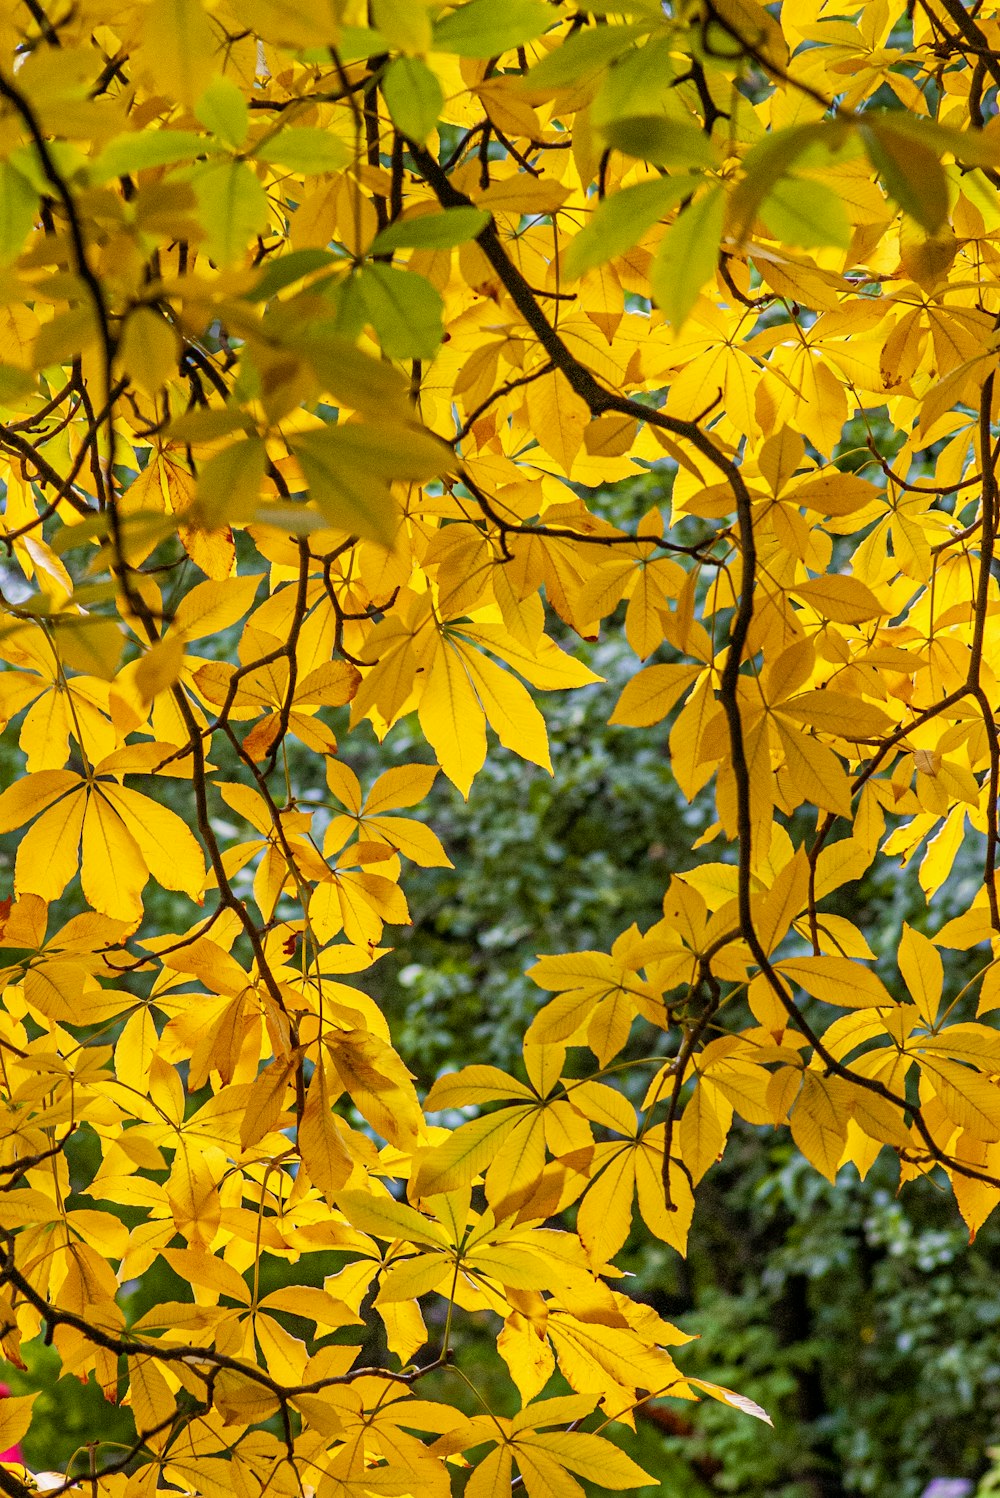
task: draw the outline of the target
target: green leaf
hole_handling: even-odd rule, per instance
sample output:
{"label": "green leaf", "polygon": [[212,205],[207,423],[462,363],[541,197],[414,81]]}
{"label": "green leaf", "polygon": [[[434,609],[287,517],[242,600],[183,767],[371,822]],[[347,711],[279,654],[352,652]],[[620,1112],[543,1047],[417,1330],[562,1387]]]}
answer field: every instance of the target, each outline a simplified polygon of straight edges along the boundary
{"label": "green leaf", "polygon": [[590,109],[592,124],[601,132],[620,119],[633,116],[657,117],[665,113],[687,123],[696,124],[672,87],[677,75],[675,41],[662,30],[638,46],[631,48],[618,58],[602,79]]}
{"label": "green leaf", "polygon": [[327,325],[331,334],[340,340],[355,343],[362,334],[369,319],[356,274],[342,276],[332,275],[322,283],[322,298],[335,308],[335,316]]}
{"label": "green leaf", "polygon": [[348,446],[339,441],[344,428],[332,428],[295,436],[291,443],[307,483],[310,497],[330,525],[359,537],[391,546],[398,524],[398,508],[385,478],[370,471]]}
{"label": "green leaf", "polygon": [[249,437],[234,443],[215,454],[204,464],[199,473],[195,503],[198,522],[207,530],[219,529],[228,524],[243,522],[252,518],[259,502],[267,458],[265,445],[258,437]]}
{"label": "green leaf", "polygon": [[114,138],[88,167],[89,180],[97,185],[111,179],[155,167],[166,166],[221,152],[223,148],[219,142],[190,131],[178,131],[159,129],[125,133]]}
{"label": "green leaf", "polygon": [[249,109],[241,89],[228,78],[218,77],[213,80],[195,105],[195,115],[216,137],[235,149],[239,149],[245,141],[249,127]]}
{"label": "green leaf", "polygon": [[206,233],[206,249],[212,260],[221,265],[228,265],[243,257],[249,242],[265,230],[268,218],[268,202],[263,186],[245,162],[230,160],[196,168],[190,177],[198,203],[198,218]]}
{"label": "green leaf", "polygon": [[385,354],[392,359],[432,359],[440,346],[443,336],[443,301],[435,287],[424,276],[384,265],[366,265],[354,280],[363,301],[368,318],[375,330]]}
{"label": "green leaf", "polygon": [[833,150],[844,139],[844,129],[836,122],[819,121],[789,127],[764,137],[749,150],[743,160],[744,179],[737,185],[730,198],[729,215],[731,231],[738,240],[743,239],[773,187],[805,152],[821,142],[828,143]]}
{"label": "green leaf", "polygon": [[393,51],[408,53],[424,53],[430,49],[432,38],[431,22],[429,12],[419,0],[371,0],[371,12],[376,27],[386,39]]}
{"label": "green leaf", "polygon": [[699,185],[698,179],[686,177],[666,177],[626,187],[599,202],[590,221],[573,240],[566,255],[565,267],[567,276],[574,278],[582,275],[588,270],[622,254],[634,245],[643,234]]}
{"label": "green leaf", "polygon": [[948,212],[948,187],[945,173],[936,151],[913,136],[910,132],[898,130],[883,117],[861,125],[860,132],[869,157],[890,197],[929,234],[935,234],[946,221]]}
{"label": "green leaf", "polygon": [[597,76],[617,58],[627,52],[638,39],[648,34],[649,26],[627,24],[620,26],[599,26],[577,31],[562,41],[560,45],[534,65],[525,76],[525,87],[530,95],[543,94],[589,80]]}
{"label": "green leaf", "polygon": [[417,424],[411,423],[388,426],[383,424],[348,422],[327,431],[339,453],[350,455],[350,461],[364,465],[367,470],[389,480],[423,482],[438,477],[455,464],[454,455],[445,443]]}
{"label": "green leaf", "polygon": [[25,240],[34,225],[39,203],[38,194],[20,172],[8,162],[1,162],[0,167],[0,264],[5,265],[15,260],[23,248]]}
{"label": "green leaf", "polygon": [[318,248],[305,248],[268,261],[265,270],[252,291],[245,293],[245,299],[252,301],[267,301],[279,291],[317,270],[335,262],[337,258],[332,252]]}
{"label": "green leaf", "polygon": [[368,355],[343,338],[331,324],[321,321],[283,339],[284,346],[308,359],[317,377],[338,403],[370,416],[375,420],[405,419],[408,409],[408,384],[400,372],[383,360]]}
{"label": "green leaf", "polygon": [[27,371],[10,365],[0,363],[0,405],[14,405],[36,389],[36,377]]}
{"label": "green leaf", "polygon": [[562,17],[546,0],[469,0],[434,26],[433,49],[472,58],[491,58],[534,40]]}
{"label": "green leaf", "polygon": [[913,140],[941,154],[947,152],[965,165],[984,166],[1000,166],[1000,133],[996,130],[960,130],[943,125],[932,119],[911,114],[900,109],[888,110],[866,110],[863,117],[863,123]]}
{"label": "green leaf", "polygon": [[[9,151],[7,158],[8,165],[19,173],[35,190],[39,196],[51,195],[52,185],[47,176],[41,160],[33,144],[26,144]],[[62,140],[50,140],[46,143],[48,152],[55,169],[65,181],[72,182],[89,168],[90,161],[77,146]]]}
{"label": "green leaf", "polygon": [[167,430],[170,437],[185,442],[203,442],[215,440],[239,430],[246,432],[250,423],[246,413],[233,406],[219,407],[196,407],[177,418],[171,423]]}
{"label": "green leaf", "polygon": [[661,166],[712,167],[718,164],[718,154],[707,135],[694,124],[662,115],[641,115],[613,120],[603,127],[603,134],[611,146],[629,155]]}
{"label": "green leaf", "polygon": [[688,206],[665,235],[652,266],[650,280],[654,298],[676,330],[685,322],[702,288],[715,272],[725,213],[725,197],[722,187],[716,186]]}
{"label": "green leaf", "polygon": [[435,128],[444,102],[444,95],[437,77],[426,64],[417,57],[396,57],[388,66],[383,76],[382,85],[383,96],[394,126],[405,137],[421,144]]}
{"label": "green leaf", "polygon": [[[338,52],[342,62],[350,62],[383,54],[389,50],[389,45],[385,36],[375,28],[345,25],[341,28]],[[329,59],[328,49],[324,48],[310,49],[315,55],[304,54],[304,60],[328,63]]]}
{"label": "green leaf", "polygon": [[730,52],[729,42],[736,47],[738,55],[745,55],[748,49],[763,62],[782,70],[788,65],[789,53],[780,24],[755,0],[714,0],[710,17],[725,33],[720,47],[711,23],[704,38],[706,54]]}
{"label": "green leaf", "polygon": [[818,182],[808,179],[786,178],[776,184],[759,210],[760,216],[774,237],[786,243],[806,248],[828,245],[846,249],[850,243],[851,227],[842,202],[836,193]]}
{"label": "green leaf", "polygon": [[449,249],[473,240],[489,222],[490,216],[487,211],[470,207],[457,207],[400,221],[391,225],[376,237],[369,249],[372,255],[403,248],[430,249]]}
{"label": "green leaf", "polygon": [[352,153],[344,142],[327,130],[316,127],[289,127],[282,130],[255,150],[254,154],[258,160],[283,166],[294,172],[311,175],[340,170],[350,162]]}
{"label": "green leaf", "polygon": [[449,449],[420,426],[352,422],[296,435],[290,441],[308,482],[310,495],[330,523],[349,532],[390,545],[396,530],[398,510],[388,486],[391,481],[424,482],[445,472],[454,459]]}

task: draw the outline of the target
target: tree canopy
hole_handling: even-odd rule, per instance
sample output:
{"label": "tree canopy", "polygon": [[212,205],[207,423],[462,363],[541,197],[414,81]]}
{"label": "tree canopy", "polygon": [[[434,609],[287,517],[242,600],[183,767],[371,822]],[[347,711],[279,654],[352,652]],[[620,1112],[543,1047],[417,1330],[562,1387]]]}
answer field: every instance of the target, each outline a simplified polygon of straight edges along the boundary
{"label": "tree canopy", "polygon": [[[442,1494],[572,1495],[654,1482],[609,1436],[650,1399],[708,1397],[766,1419],[741,1393],[684,1371],[683,1334],[628,1291],[615,1262],[634,1224],[683,1255],[700,1182],[725,1151],[733,1120],[780,1129],[824,1177],[894,1154],[900,1180],[945,1179],[973,1236],[1000,1200],[1000,982],[998,620],[1000,6],[816,0],[588,3],[390,0],[23,0],[0,17],[0,472],[4,485],[0,707],[20,754],[0,804],[0,831],[17,836],[13,891],[2,912],[0,1350],[14,1364],[34,1337],[132,1413],[126,1444],[89,1453],[94,1497]],[[551,951],[537,930],[536,1005],[515,1069],[477,1062],[435,1079],[404,1066],[367,975],[408,920],[405,868],[448,868],[450,853],[419,809],[440,772],[466,797],[489,751],[551,770],[544,695],[601,689],[581,649],[620,608],[634,663],[609,715],[623,729],[655,730],[681,795],[713,812],[663,831],[692,841],[651,925],[628,924],[599,950]],[[912,868],[926,902],[894,951],[873,951],[850,891],[873,868]],[[517,1401],[495,1409],[453,1351],[456,1317],[486,1316]],[[608,485],[648,475],[657,492],[634,526],[601,501]],[[124,1288],[164,1264],[181,1295],[130,1317]],[[934,910],[960,850],[976,859],[976,886],[942,925]],[[31,1397],[0,1404],[0,1449],[30,1429]],[[392,730],[415,713],[419,750],[398,763]],[[6,1466],[0,1491],[25,1498],[25,1478]]]}

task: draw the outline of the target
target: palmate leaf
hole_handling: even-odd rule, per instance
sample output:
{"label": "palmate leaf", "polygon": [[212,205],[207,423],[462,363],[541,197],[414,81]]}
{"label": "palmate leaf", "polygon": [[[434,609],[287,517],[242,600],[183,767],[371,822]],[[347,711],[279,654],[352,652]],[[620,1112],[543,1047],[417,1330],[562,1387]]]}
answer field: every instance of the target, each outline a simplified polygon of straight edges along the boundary
{"label": "palmate leaf", "polygon": [[[92,908],[111,918],[134,923],[142,916],[141,892],[151,874],[166,888],[181,890],[199,902],[206,882],[203,855],[188,828],[175,812],[111,780],[97,781],[92,789],[73,771],[49,771],[25,778],[0,795],[0,826],[9,831],[38,816],[29,833],[20,842],[15,877],[18,893],[33,893],[48,901],[59,896],[80,865],[81,837],[83,889]],[[103,761],[96,766],[97,773],[113,767]]]}

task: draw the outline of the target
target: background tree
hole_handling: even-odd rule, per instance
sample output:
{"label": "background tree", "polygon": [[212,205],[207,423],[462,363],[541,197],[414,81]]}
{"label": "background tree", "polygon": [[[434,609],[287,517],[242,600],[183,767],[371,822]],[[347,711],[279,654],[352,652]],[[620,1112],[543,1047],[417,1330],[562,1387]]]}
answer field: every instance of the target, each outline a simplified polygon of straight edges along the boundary
{"label": "background tree", "polygon": [[[973,1236],[1000,1199],[1000,1039],[987,1018],[997,1006],[999,737],[996,722],[995,186],[1000,137],[988,123],[1000,70],[993,6],[866,4],[853,26],[821,3],[591,6],[475,0],[456,6],[304,0],[158,0],[115,9],[93,0],[58,14],[28,0],[3,26],[0,439],[6,470],[3,706],[25,762],[0,798],[0,829],[18,834],[0,1039],[5,1110],[1,1347],[12,1362],[41,1334],[59,1365],[125,1405],[121,1443],[87,1455],[94,1492],[399,1493],[578,1492],[578,1474],[613,1490],[655,1481],[602,1433],[664,1395],[760,1409],[668,1352],[688,1339],[652,1305],[622,1293],[616,1264],[634,1221],[682,1255],[700,1182],[723,1153],[734,1123],[782,1128],[823,1177],[894,1155],[899,1179],[947,1178]],[[657,733],[682,796],[713,796],[655,911],[594,948],[541,954],[529,975],[544,993],[513,1071],[482,1061],[436,1079],[422,1105],[375,994],[384,929],[408,922],[402,865],[447,869],[450,853],[412,809],[429,797],[439,768],[466,797],[495,734],[503,750],[551,770],[545,722],[529,691],[577,691],[600,679],[577,649],[622,602],[632,656],[611,722]],[[961,849],[979,861],[977,884],[944,923],[916,912],[880,973],[850,886],[923,846],[916,884],[937,907]],[[498,1389],[461,1360],[464,1315],[489,1324],[511,1381]],[[633,522],[594,490],[653,468],[663,493]],[[336,738],[366,722],[386,747],[374,772]],[[0,1405],[2,1447],[29,1430],[31,1398]],[[396,763],[397,725],[415,712],[422,743]],[[121,1286],[166,1283],[176,1288],[140,1308]],[[0,1489],[23,1498],[23,1478],[0,1467]]]}

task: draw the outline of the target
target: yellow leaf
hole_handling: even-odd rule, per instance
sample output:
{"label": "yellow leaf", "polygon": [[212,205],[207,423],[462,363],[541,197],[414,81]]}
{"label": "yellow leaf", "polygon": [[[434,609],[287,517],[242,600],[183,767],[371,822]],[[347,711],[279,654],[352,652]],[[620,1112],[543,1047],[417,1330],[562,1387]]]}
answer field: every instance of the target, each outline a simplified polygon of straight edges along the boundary
{"label": "yellow leaf", "polygon": [[262,1070],[252,1084],[244,1118],[240,1126],[240,1142],[244,1149],[250,1148],[259,1142],[276,1127],[283,1111],[289,1086],[294,1076],[298,1058],[294,1057],[283,1059],[278,1057]]}
{"label": "yellow leaf", "polygon": [[627,682],[609,720],[610,724],[623,724],[639,727],[651,726],[663,720],[686,689],[699,675],[699,667],[677,664],[647,666]]}
{"label": "yellow leaf", "polygon": [[510,1448],[504,1444],[500,1444],[476,1466],[470,1476],[465,1488],[466,1498],[495,1498],[510,1491],[513,1469],[513,1462]]}
{"label": "yellow leaf", "polygon": [[423,1119],[410,1074],[392,1047],[364,1028],[330,1032],[324,1039],[340,1081],[359,1111],[378,1133],[401,1149],[411,1148],[423,1130]]}
{"label": "yellow leaf", "polygon": [[27,1433],[31,1423],[33,1404],[38,1397],[38,1393],[22,1396],[7,1396],[0,1404],[0,1445],[5,1450],[16,1445]]}
{"label": "yellow leaf", "polygon": [[851,1085],[836,1077],[822,1079],[807,1071],[803,1076],[802,1087],[791,1115],[791,1133],[796,1144],[809,1161],[831,1182],[835,1181],[846,1139],[850,1106],[848,1100]]}
{"label": "yellow leaf", "polygon": [[378,816],[387,811],[416,805],[428,795],[438,773],[437,766],[415,765],[393,767],[383,772],[374,783],[365,800],[365,813],[370,816]]}
{"label": "yellow leaf", "polygon": [[394,1260],[381,1276],[379,1298],[380,1302],[387,1304],[416,1300],[423,1295],[444,1287],[446,1281],[450,1281],[453,1274],[450,1257],[441,1252],[431,1252],[417,1256]]}
{"label": "yellow leaf", "polygon": [[518,174],[493,183],[486,189],[473,195],[477,204],[494,212],[514,213],[517,217],[524,213],[539,214],[555,212],[567,198],[568,190],[550,181]]}
{"label": "yellow leaf", "polygon": [[148,879],[148,871],[139,846],[101,789],[88,797],[83,821],[81,878],[84,894],[92,908],[108,916],[132,922],[142,919],[141,893]]}
{"label": "yellow leaf", "polygon": [[387,1197],[360,1192],[341,1192],[337,1198],[337,1206],[353,1226],[376,1237],[413,1243],[422,1243],[431,1247],[448,1248],[448,1238],[439,1225],[410,1206]]}
{"label": "yellow leaf", "polygon": [[130,1357],[128,1361],[131,1406],[135,1417],[137,1433],[140,1440],[154,1451],[162,1450],[168,1440],[170,1429],[169,1423],[176,1412],[176,1402],[162,1373],[154,1360],[140,1357]]}
{"label": "yellow leaf", "polygon": [[802,693],[781,703],[780,712],[800,722],[849,740],[876,740],[892,731],[892,721],[884,711],[867,701],[831,690],[821,690]]}
{"label": "yellow leaf", "polygon": [[974,1139],[990,1143],[1000,1141],[1000,1089],[979,1073],[939,1056],[924,1059],[924,1076],[929,1077],[947,1115],[959,1127],[968,1131]]}
{"label": "yellow leaf", "polygon": [[895,1002],[877,975],[854,961],[839,957],[818,955],[799,958],[785,958],[774,965],[778,973],[789,979],[817,999],[844,1007],[857,1008],[876,1007],[895,1008]]}
{"label": "yellow leaf", "polygon": [[543,450],[555,459],[562,471],[569,477],[576,457],[583,444],[585,430],[590,420],[590,412],[586,403],[572,388],[564,376],[555,369],[528,384],[526,399],[528,417],[532,431]]}
{"label": "yellow leaf", "polygon": [[502,1148],[498,1150],[487,1170],[485,1180],[486,1198],[500,1217],[504,1216],[540,1178],[545,1164],[545,1125],[544,1110],[539,1108],[520,1110],[523,1116],[504,1139]]}
{"label": "yellow leaf", "polygon": [[0,795],[0,832],[9,832],[19,827],[55,802],[68,791],[79,786],[79,777],[73,772],[65,770],[52,770],[39,772],[16,781]]}
{"label": "yellow leaf", "polygon": [[632,1150],[625,1146],[599,1146],[595,1162],[595,1170],[602,1162],[602,1153],[607,1162],[602,1172],[589,1185],[578,1210],[577,1230],[595,1262],[604,1263],[612,1259],[624,1245],[632,1225],[632,1206],[635,1189],[635,1170]]}
{"label": "yellow leaf", "polygon": [[808,901],[810,865],[801,847],[777,875],[771,888],[761,901],[755,916],[757,936],[768,955],[781,943],[794,920]]}
{"label": "yellow leaf", "polygon": [[466,799],[473,780],[485,761],[486,745],[484,715],[472,685],[462,657],[445,642],[437,650],[418,707],[420,725],[442,768]]}
{"label": "yellow leaf", "polygon": [[192,899],[200,902],[206,878],[204,859],[201,849],[187,826],[175,812],[127,788],[111,784],[102,786],[102,794],[114,808],[137,847],[151,875],[165,888],[183,891]]}
{"label": "yellow leaf", "polygon": [[544,1389],[555,1369],[554,1356],[545,1337],[543,1328],[537,1327],[532,1320],[515,1311],[506,1320],[496,1343],[524,1403],[535,1397]]}
{"label": "yellow leaf", "polygon": [[191,107],[211,81],[215,70],[214,61],[217,38],[200,0],[152,0],[143,17],[141,62],[151,72],[158,88],[172,98]]}
{"label": "yellow leaf", "polygon": [[944,981],[944,967],[939,951],[928,938],[904,922],[898,960],[901,974],[924,1022],[929,1026],[935,1025]]}
{"label": "yellow leaf", "polygon": [[144,1090],[148,1086],[151,1060],[157,1044],[158,1038],[149,1007],[143,1005],[126,1021],[115,1047],[114,1063],[116,1077],[127,1086]]}
{"label": "yellow leaf", "polygon": [[353,1162],[340,1133],[333,1121],[330,1090],[325,1065],[319,1064],[315,1069],[308,1091],[298,1130],[298,1144],[304,1166],[315,1185],[330,1200],[349,1178],[353,1169]]}
{"label": "yellow leaf", "polygon": [[533,1095],[528,1087],[495,1067],[483,1065],[474,1065],[438,1078],[425,1099],[424,1107],[426,1112],[435,1112],[471,1104],[518,1099],[532,1100]]}
{"label": "yellow leaf", "polygon": [[518,1107],[501,1110],[459,1126],[444,1143],[423,1153],[419,1159],[414,1189],[421,1198],[454,1190],[469,1183],[484,1170],[523,1116],[525,1109]]}
{"label": "yellow leaf", "polygon": [[459,646],[459,651],[488,722],[494,730],[503,746],[552,773],[547,734],[544,719],[525,688],[510,672],[505,671],[480,652]]}
{"label": "yellow leaf", "polygon": [[855,624],[882,616],[887,612],[870,588],[858,578],[836,574],[829,575],[793,585],[790,591],[806,602],[823,617],[840,623]]}
{"label": "yellow leaf", "polygon": [[773,1426],[773,1421],[763,1408],[747,1397],[715,1384],[700,1379],[692,1378],[687,1381],[694,1388],[700,1389],[711,1397],[733,1408],[737,1409]]}
{"label": "yellow leaf", "polygon": [[808,735],[788,727],[778,718],[776,724],[790,779],[799,800],[812,803],[838,815],[849,817],[851,809],[851,794],[849,780],[836,755],[827,747]]}
{"label": "yellow leaf", "polygon": [[151,647],[136,665],[134,680],[136,687],[147,705],[159,694],[172,688],[179,678],[184,664],[184,642],[181,636],[173,636],[159,641]]}
{"label": "yellow leaf", "polygon": [[182,635],[188,639],[198,639],[221,632],[236,622],[248,611],[259,588],[260,575],[248,575],[200,583],[184,595],[177,607],[172,620],[172,631]]}
{"label": "yellow leaf", "polygon": [[164,317],[149,307],[137,307],[127,318],[119,350],[119,355],[126,374],[147,395],[155,395],[177,371],[180,348],[180,341],[176,332]]}
{"label": "yellow leaf", "polygon": [[836,472],[829,472],[809,480],[786,492],[781,496],[786,502],[812,509],[824,514],[840,516],[854,513],[881,498],[881,491],[874,485],[853,474]]}
{"label": "yellow leaf", "polygon": [[562,1466],[605,1488],[619,1490],[657,1484],[659,1480],[649,1475],[617,1447],[595,1435],[579,1432],[562,1431],[534,1435],[529,1442],[518,1442],[519,1461],[521,1452],[527,1446],[543,1450]]}
{"label": "yellow leaf", "polygon": [[725,1147],[727,1131],[708,1089],[698,1086],[686,1106],[680,1120],[678,1142],[682,1158],[690,1171],[695,1186],[722,1153]]}

